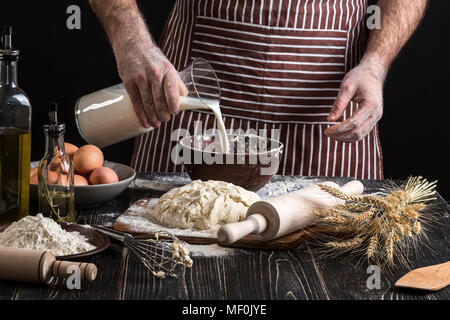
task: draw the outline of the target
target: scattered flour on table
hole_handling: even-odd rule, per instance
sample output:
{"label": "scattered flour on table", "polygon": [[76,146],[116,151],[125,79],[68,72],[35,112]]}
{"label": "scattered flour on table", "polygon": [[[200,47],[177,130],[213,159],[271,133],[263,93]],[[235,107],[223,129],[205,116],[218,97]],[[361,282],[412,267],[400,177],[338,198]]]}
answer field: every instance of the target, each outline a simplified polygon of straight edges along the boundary
{"label": "scattered flour on table", "polygon": [[88,242],[86,237],[77,232],[68,232],[62,229],[60,225],[53,220],[42,216],[42,213],[35,216],[28,216],[18,221],[13,223],[6,229],[0,233],[0,246],[18,248],[24,248],[41,251],[50,251],[56,256],[61,256],[81,253],[95,249],[96,247]]}
{"label": "scattered flour on table", "polygon": [[[164,226],[153,221],[149,213],[157,203],[158,199],[154,198],[152,199],[142,199],[138,201],[139,204],[135,203],[130,208],[127,215],[123,215],[117,218],[114,226],[117,227],[117,223],[123,225],[134,233],[144,233],[167,232],[176,236],[189,236],[194,237],[215,238],[217,230],[198,230],[174,228]],[[121,230],[120,226],[117,230]],[[127,231],[126,229],[121,231]]]}
{"label": "scattered flour on table", "polygon": [[284,194],[288,192],[286,188],[284,181],[276,181],[270,183],[266,185],[257,192],[261,199],[264,199],[277,196]]}
{"label": "scattered flour on table", "polygon": [[320,178],[310,177],[293,177],[287,176],[285,177],[284,178],[284,183],[288,193],[289,192],[290,192],[298,190],[308,186],[312,184],[315,184],[327,181]]}
{"label": "scattered flour on table", "polygon": [[189,251],[191,256],[195,257],[197,256],[214,257],[230,255],[235,254],[238,250],[239,249],[222,247],[216,244],[206,245],[199,245],[187,244],[187,247]]}
{"label": "scattered flour on table", "polygon": [[147,189],[157,191],[162,191],[166,192],[172,189],[189,183],[191,179],[186,175],[182,175],[180,178],[180,175],[167,175],[153,174],[151,180],[145,179],[136,178],[133,183],[128,187],[134,189]]}

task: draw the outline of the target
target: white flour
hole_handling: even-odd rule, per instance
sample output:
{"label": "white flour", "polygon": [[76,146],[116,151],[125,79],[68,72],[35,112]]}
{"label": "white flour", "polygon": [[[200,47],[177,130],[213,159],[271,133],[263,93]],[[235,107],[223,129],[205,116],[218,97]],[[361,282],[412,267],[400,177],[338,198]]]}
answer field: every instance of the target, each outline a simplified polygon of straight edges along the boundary
{"label": "white flour", "polygon": [[88,242],[86,237],[77,232],[68,232],[62,229],[60,225],[53,220],[39,214],[36,216],[28,216],[10,225],[7,229],[0,233],[0,246],[19,248],[26,248],[41,251],[51,251],[57,256],[61,256],[81,253],[95,249],[96,247]]}
{"label": "white flour", "polygon": [[200,256],[209,257],[217,257],[231,255],[236,254],[237,251],[238,253],[238,249],[222,247],[216,244],[206,245],[198,245],[188,244],[187,247],[192,257]]}

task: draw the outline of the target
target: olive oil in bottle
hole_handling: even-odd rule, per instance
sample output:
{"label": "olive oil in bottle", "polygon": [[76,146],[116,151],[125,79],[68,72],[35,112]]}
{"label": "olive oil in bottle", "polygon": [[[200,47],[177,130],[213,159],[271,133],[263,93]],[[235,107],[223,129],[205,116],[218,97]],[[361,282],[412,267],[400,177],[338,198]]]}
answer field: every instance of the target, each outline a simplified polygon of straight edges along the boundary
{"label": "olive oil in bottle", "polygon": [[0,128],[0,224],[10,223],[28,215],[29,200],[29,183],[31,133],[15,128]]}
{"label": "olive oil in bottle", "polygon": [[23,91],[19,88],[17,78],[17,63],[19,56],[19,51],[12,48],[12,27],[4,27],[2,31],[0,45],[0,224],[11,223],[20,219],[28,215],[29,205],[29,180],[31,144],[31,106],[29,100]]}
{"label": "olive oil in bottle", "polygon": [[39,210],[44,216],[52,218],[56,221],[60,221],[64,222],[71,223],[75,222],[75,213],[74,198],[74,194],[64,191],[57,191],[53,189],[49,190],[48,197],[45,193],[39,194]]}
{"label": "olive oil in bottle", "polygon": [[44,156],[39,164],[38,173],[39,212],[45,216],[53,219],[56,221],[71,222],[75,222],[75,209],[74,188],[73,181],[74,171],[71,159],[65,152],[64,143],[65,124],[57,121],[57,104],[50,104],[50,124],[44,125],[45,141],[45,146],[46,150]]}

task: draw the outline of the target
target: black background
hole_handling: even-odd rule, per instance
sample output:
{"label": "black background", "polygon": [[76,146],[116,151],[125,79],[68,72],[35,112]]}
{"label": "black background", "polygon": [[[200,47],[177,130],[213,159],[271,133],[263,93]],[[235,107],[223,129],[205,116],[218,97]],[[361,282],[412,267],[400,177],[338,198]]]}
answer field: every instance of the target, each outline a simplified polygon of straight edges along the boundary
{"label": "black background", "polygon": [[[47,121],[47,106],[50,101],[59,101],[62,111],[60,117],[67,125],[66,141],[79,145],[84,143],[75,127],[73,108],[78,97],[91,92],[120,82],[116,69],[115,60],[105,35],[86,1],[48,1],[2,0],[0,6],[0,25],[10,24],[14,26],[14,45],[22,51],[19,67],[19,84],[30,98],[33,106],[33,118],[32,159],[37,160],[43,155],[44,143],[41,125]],[[440,192],[446,199],[450,198],[447,153],[450,149],[449,136],[448,102],[450,66],[450,1],[440,0],[431,0],[425,17],[417,31],[392,66],[385,87],[385,108],[383,118],[380,122],[381,143],[384,155],[385,178],[405,178],[410,175],[422,175],[430,179],[438,179]],[[139,1],[154,38],[158,39],[174,1],[146,1]],[[105,159],[129,164],[133,144],[131,140],[104,149]],[[66,26],[67,6],[77,4],[81,9],[81,30],[68,30]]]}

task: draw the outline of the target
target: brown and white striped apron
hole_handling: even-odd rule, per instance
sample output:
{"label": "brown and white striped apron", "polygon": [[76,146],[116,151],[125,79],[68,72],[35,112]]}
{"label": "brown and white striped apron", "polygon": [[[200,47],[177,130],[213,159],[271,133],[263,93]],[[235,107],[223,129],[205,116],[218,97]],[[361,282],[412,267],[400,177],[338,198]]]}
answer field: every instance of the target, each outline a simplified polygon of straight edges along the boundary
{"label": "brown and white striped apron", "polygon": [[[363,140],[353,143],[339,143],[325,136],[323,131],[335,123],[326,120],[338,93],[341,81],[346,73],[358,64],[365,50],[367,38],[365,23],[367,0],[178,0],[173,8],[165,26],[160,43],[162,50],[178,70],[183,69],[194,58],[204,58],[211,63],[219,79],[222,93],[221,107],[226,127],[234,129],[279,129],[281,133],[280,140],[286,146],[278,174],[289,175],[354,177],[361,179],[383,179],[382,158],[377,126]],[[159,128],[136,138],[132,166],[138,171],[177,172],[184,170],[181,165],[174,165],[170,157],[172,148],[176,142],[170,141],[171,132],[179,128],[186,128],[193,134],[195,121],[202,121],[206,129],[215,128],[215,119],[211,111],[184,111]],[[344,119],[350,117],[359,106],[352,103],[344,115]]]}

